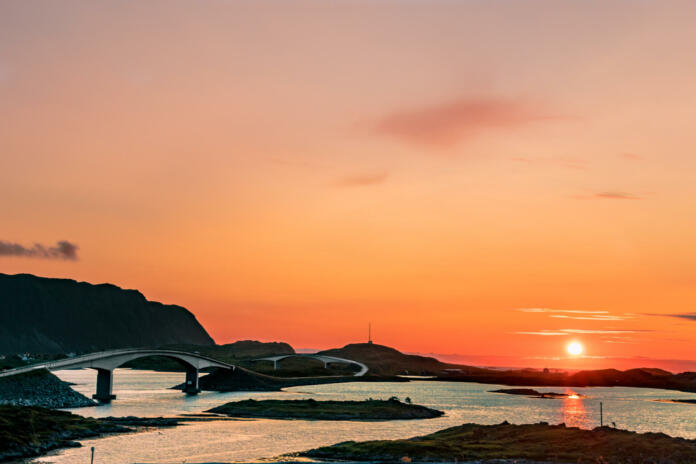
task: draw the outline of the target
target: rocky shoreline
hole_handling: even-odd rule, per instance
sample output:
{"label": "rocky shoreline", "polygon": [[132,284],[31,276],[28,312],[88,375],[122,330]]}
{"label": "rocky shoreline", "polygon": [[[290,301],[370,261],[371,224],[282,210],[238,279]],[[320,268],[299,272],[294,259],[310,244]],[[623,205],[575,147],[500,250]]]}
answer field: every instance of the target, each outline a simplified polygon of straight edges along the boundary
{"label": "rocky shoreline", "polygon": [[36,406],[56,409],[95,406],[97,403],[72,389],[69,383],[63,381],[45,369],[36,369],[38,370],[14,376],[0,378],[0,405],[29,406]]}
{"label": "rocky shoreline", "polygon": [[[152,418],[128,417],[108,417],[99,419],[84,417],[67,412],[32,406],[5,406],[0,406],[0,462],[11,461],[39,456],[56,449],[82,446],[76,440],[96,437],[107,434],[130,433],[142,428],[163,427],[173,427],[197,419],[156,417]],[[220,420],[214,417],[198,418],[198,420]]]}

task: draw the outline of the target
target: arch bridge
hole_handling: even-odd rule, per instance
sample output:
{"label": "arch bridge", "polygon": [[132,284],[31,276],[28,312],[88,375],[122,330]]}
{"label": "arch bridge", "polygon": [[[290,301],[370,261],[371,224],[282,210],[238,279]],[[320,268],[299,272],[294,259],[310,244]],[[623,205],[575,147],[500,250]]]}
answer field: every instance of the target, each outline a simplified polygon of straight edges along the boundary
{"label": "arch bridge", "polygon": [[109,402],[116,397],[112,394],[113,382],[113,370],[118,367],[130,361],[141,358],[154,356],[165,357],[176,361],[186,368],[186,380],[183,390],[187,395],[194,395],[200,392],[198,381],[199,371],[204,368],[215,367],[234,370],[236,366],[194,353],[170,350],[144,349],[124,349],[92,353],[84,355],[12,369],[0,372],[0,377],[6,377],[34,371],[40,369],[46,369],[50,371],[68,369],[91,368],[97,370],[97,391],[93,398],[101,402]]}
{"label": "arch bridge", "polygon": [[364,364],[360,362],[343,358],[310,353],[296,353],[294,354],[272,356],[256,359],[253,361],[269,361],[273,362],[274,370],[278,370],[278,362],[284,359],[294,357],[316,359],[324,363],[324,368],[327,368],[329,363],[333,363],[352,364],[357,366],[361,369],[353,375],[357,377],[363,376],[367,373],[368,367]]}

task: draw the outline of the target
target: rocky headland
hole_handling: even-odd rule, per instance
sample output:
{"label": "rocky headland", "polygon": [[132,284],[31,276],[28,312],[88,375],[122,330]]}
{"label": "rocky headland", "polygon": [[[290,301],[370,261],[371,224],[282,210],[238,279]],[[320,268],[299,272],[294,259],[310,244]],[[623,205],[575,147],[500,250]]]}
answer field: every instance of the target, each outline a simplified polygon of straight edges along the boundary
{"label": "rocky headland", "polygon": [[39,369],[26,373],[8,377],[0,377],[0,405],[31,406],[37,406],[47,408],[72,408],[93,406],[98,403],[73,390],[69,383],[63,381],[45,369]]}

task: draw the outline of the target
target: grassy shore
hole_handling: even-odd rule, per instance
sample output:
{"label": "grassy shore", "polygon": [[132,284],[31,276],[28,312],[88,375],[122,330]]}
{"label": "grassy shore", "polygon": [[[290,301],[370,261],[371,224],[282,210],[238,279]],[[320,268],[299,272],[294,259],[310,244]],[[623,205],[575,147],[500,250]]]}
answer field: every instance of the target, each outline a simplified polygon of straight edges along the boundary
{"label": "grassy shore", "polygon": [[121,425],[95,419],[82,417],[66,412],[36,407],[0,406],[0,461],[40,455],[50,450],[63,447],[78,446],[73,440],[96,436],[107,433],[118,433],[127,432],[132,430]]}
{"label": "grassy shore", "polygon": [[349,441],[300,453],[304,457],[353,461],[401,461],[405,462],[444,461],[452,462],[461,461],[506,459],[551,462],[555,463],[612,464],[696,463],[696,441],[670,437],[663,434],[647,433],[643,434],[605,427],[592,430],[585,430],[545,424],[514,425],[505,423],[488,426],[473,424],[467,424],[443,430],[429,435],[407,439],[358,442]]}
{"label": "grassy shore", "polygon": [[108,417],[99,419],[83,417],[68,412],[32,406],[19,406],[1,405],[0,410],[0,462],[38,456],[55,449],[81,445],[74,441],[106,434],[131,432],[143,427],[173,427],[185,421],[202,420],[210,420],[210,418],[195,419],[169,418]]}
{"label": "grassy shore", "polygon": [[330,420],[380,420],[421,419],[432,418],[441,416],[445,413],[424,406],[401,402],[395,398],[387,400],[341,401],[291,400],[250,400],[231,402],[207,411],[227,415],[232,417],[255,418],[291,419]]}

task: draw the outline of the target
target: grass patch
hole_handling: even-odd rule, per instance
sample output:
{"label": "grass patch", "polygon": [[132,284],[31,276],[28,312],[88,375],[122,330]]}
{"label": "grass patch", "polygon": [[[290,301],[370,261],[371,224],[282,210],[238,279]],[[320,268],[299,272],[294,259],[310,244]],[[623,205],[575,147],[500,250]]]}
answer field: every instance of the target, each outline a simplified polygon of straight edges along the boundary
{"label": "grass patch", "polygon": [[670,437],[664,434],[648,433],[643,434],[605,427],[592,430],[586,430],[542,423],[538,424],[514,425],[505,422],[498,425],[465,424],[428,435],[409,439],[357,442],[351,441],[303,452],[300,456],[316,458],[361,461],[452,461],[510,459],[521,459],[562,463],[601,464],[696,463],[696,441]]}
{"label": "grass patch", "polygon": [[231,402],[207,411],[235,417],[254,418],[333,420],[387,420],[432,418],[441,416],[445,413],[420,405],[416,405],[402,402],[395,398],[387,400],[339,401],[317,401],[313,399],[301,400],[250,400]]}
{"label": "grass patch", "polygon": [[96,419],[82,417],[66,412],[37,407],[6,406],[0,406],[0,461],[12,458],[35,456],[52,449],[68,446],[74,446],[73,440],[95,436],[106,433],[126,432],[131,430],[120,425],[107,423]]}

